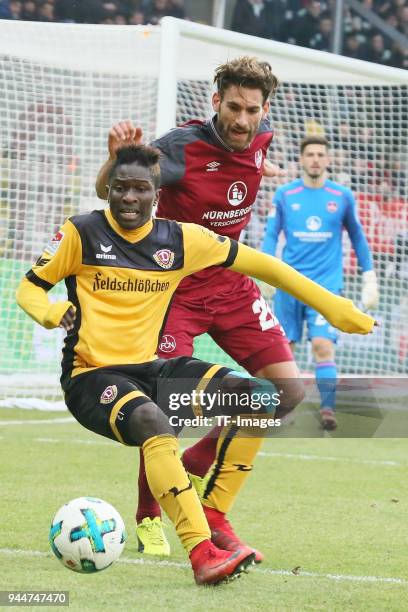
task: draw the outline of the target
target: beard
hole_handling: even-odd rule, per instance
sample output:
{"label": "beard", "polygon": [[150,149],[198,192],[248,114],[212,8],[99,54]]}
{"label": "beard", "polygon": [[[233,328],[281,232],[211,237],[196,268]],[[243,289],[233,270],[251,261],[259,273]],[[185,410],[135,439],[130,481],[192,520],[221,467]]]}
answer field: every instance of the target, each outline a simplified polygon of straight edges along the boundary
{"label": "beard", "polygon": [[324,170],[316,170],[318,169],[314,170],[306,171],[306,175],[312,180],[316,180],[320,179],[323,175],[324,174]]}
{"label": "beard", "polygon": [[236,131],[235,133],[231,125],[226,126],[218,119],[216,124],[216,128],[219,135],[226,144],[232,149],[236,151],[241,151],[245,149],[250,145],[254,138],[257,130],[250,130],[242,132]]}

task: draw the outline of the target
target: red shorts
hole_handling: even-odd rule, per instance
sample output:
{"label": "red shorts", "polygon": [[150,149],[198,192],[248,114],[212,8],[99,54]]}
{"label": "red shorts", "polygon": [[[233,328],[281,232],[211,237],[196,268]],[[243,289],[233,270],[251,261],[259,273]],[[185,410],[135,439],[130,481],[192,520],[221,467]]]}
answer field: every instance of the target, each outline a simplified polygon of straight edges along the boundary
{"label": "red shorts", "polygon": [[158,355],[163,358],[182,356],[192,356],[194,338],[207,332],[217,344],[240,365],[253,375],[259,370],[271,364],[287,361],[293,361],[293,356],[283,330],[255,283],[247,277],[239,275],[237,281],[221,293],[196,299],[192,298],[190,293],[186,296],[176,291],[158,349]]}

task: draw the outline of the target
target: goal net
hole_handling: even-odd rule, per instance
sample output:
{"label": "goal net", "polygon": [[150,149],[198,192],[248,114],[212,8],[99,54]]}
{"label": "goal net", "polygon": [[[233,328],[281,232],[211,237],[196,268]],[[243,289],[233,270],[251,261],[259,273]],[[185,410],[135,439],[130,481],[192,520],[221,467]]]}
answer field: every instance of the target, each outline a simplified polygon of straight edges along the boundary
{"label": "goal net", "polygon": [[[406,72],[177,20],[165,18],[161,27],[148,27],[34,23],[0,20],[0,155],[1,177],[0,208],[1,280],[0,399],[20,397],[34,404],[38,400],[62,400],[58,384],[62,330],[45,330],[30,320],[15,304],[15,288],[66,216],[104,206],[93,192],[96,172],[105,158],[108,128],[120,118],[130,118],[143,127],[146,141],[181,122],[210,116],[211,77],[218,64],[242,54],[253,54],[269,61],[282,84],[271,106],[271,119],[276,134],[269,156],[288,170],[288,181],[298,175],[297,152],[300,139],[308,132],[326,133],[332,145],[331,177],[355,190],[361,218],[373,251],[381,292],[381,301],[376,315],[382,326],[370,337],[341,335],[336,357],[342,372],[364,375],[406,373],[408,356],[408,128],[408,102]],[[258,249],[262,242],[265,224],[276,184],[265,179],[253,209],[251,222],[242,240]],[[343,239],[346,276],[345,294],[359,304],[361,279],[347,238]],[[196,356],[228,364],[232,361],[205,335],[196,341]],[[304,370],[310,368],[307,343],[302,344],[296,357]],[[51,291],[50,298],[58,300],[66,293],[62,284]]]}

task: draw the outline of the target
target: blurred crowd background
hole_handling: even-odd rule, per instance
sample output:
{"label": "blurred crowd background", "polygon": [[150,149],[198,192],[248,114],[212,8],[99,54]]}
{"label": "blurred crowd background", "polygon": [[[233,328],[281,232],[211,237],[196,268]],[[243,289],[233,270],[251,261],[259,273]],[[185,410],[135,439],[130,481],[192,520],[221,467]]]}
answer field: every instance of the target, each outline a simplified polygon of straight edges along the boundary
{"label": "blurred crowd background", "polygon": [[[232,18],[231,29],[241,32],[324,51],[331,51],[336,0],[319,1],[314,0],[237,0]],[[367,16],[366,20],[345,1],[344,6],[342,54],[354,58],[401,68],[408,68],[408,38],[404,47],[401,41],[396,42],[392,36],[394,30],[408,37],[408,2],[404,0],[364,0],[358,3]],[[372,24],[379,21],[376,17],[381,19],[390,36],[387,36]]]}
{"label": "blurred crowd background", "polygon": [[[0,19],[19,19],[33,21],[58,21],[65,22],[134,25],[158,24],[163,16],[169,15],[179,18],[211,23],[213,0],[0,0]],[[331,51],[336,0],[226,0],[227,11],[224,26],[238,32],[325,51]],[[408,69],[408,0],[363,0],[355,3],[344,2],[344,16],[341,49],[342,54],[350,57],[401,68]],[[355,4],[360,5],[360,11],[356,10]],[[398,33],[407,38],[405,45],[403,38]]]}

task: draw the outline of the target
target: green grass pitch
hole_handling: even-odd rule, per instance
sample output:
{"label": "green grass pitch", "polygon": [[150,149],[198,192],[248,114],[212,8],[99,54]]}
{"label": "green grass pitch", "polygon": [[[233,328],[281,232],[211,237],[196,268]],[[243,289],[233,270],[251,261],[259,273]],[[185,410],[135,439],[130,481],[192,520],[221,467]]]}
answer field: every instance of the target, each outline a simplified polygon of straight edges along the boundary
{"label": "green grass pitch", "polygon": [[[315,425],[315,438],[279,437],[267,440],[246,485],[231,513],[232,522],[241,538],[264,552],[267,561],[236,582],[211,588],[195,586],[185,555],[170,524],[167,531],[172,547],[172,557],[165,561],[137,554],[134,524],[138,451],[106,440],[85,430],[75,422],[67,421],[68,414],[2,409],[0,413],[0,568],[0,590],[69,590],[71,610],[222,611],[307,611],[311,610],[390,611],[408,610],[408,490],[407,486],[408,440],[399,438],[355,439],[324,437]],[[49,524],[56,510],[66,501],[84,495],[100,497],[114,505],[125,520],[129,536],[122,558],[104,573],[90,575],[78,575],[64,568],[53,555],[48,544]]]}

